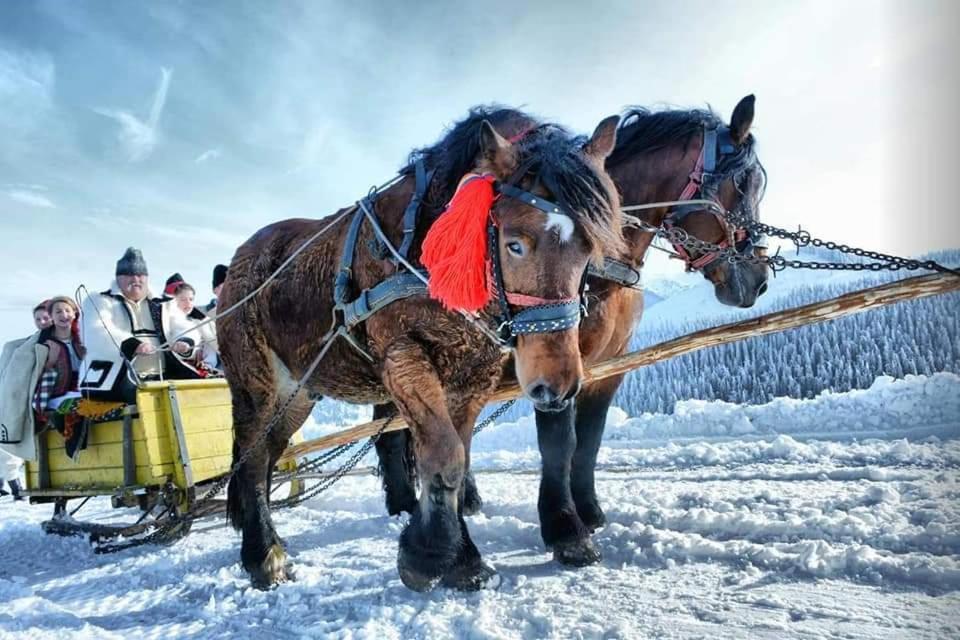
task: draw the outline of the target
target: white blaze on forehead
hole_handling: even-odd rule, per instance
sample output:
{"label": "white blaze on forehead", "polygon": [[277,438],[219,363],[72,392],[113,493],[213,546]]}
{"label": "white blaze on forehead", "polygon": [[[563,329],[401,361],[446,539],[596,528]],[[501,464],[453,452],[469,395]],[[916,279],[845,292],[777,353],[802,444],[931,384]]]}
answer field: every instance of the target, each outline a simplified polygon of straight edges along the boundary
{"label": "white blaze on forehead", "polygon": [[574,230],[574,222],[569,216],[564,213],[546,213],[547,219],[545,223],[545,229],[549,231],[554,228],[556,229],[561,243],[565,243],[569,241],[573,234]]}

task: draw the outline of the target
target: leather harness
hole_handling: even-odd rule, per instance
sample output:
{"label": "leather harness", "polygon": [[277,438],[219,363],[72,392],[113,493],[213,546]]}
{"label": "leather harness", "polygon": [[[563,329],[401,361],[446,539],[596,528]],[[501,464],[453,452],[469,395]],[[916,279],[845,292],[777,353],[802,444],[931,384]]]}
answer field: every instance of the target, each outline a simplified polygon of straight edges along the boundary
{"label": "leather harness", "polygon": [[[350,222],[334,285],[334,317],[347,330],[339,332],[353,347],[372,360],[363,348],[347,333],[380,310],[396,301],[429,293],[423,279],[425,272],[412,273],[394,260],[400,270],[374,286],[363,290],[355,298],[350,299],[353,263],[359,232],[366,215],[364,210],[374,212],[377,192],[373,191],[365,198]],[[488,222],[488,240],[499,306],[498,323],[496,333],[503,346],[515,346],[517,336],[566,330],[576,325],[585,313],[583,301],[584,276],[579,294],[576,298],[551,300],[507,292],[504,286],[498,240],[499,231],[492,219]],[[397,251],[406,260],[412,243],[422,202],[434,172],[426,170],[422,159],[418,159],[414,164],[415,189],[403,215],[403,239]],[[510,184],[495,181],[493,187],[500,195],[516,199],[547,213],[561,212],[559,205]],[[522,307],[521,311],[513,313],[510,305]]]}

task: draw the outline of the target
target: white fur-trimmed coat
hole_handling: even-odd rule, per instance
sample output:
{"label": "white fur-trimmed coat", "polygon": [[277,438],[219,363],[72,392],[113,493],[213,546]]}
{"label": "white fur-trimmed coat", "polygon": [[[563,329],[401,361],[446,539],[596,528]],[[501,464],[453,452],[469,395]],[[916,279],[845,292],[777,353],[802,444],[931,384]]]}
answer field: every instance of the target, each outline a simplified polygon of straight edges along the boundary
{"label": "white fur-trimmed coat", "polygon": [[[118,284],[114,281],[110,289],[100,293],[92,293],[82,301],[81,337],[87,352],[79,372],[79,389],[82,393],[103,394],[117,391],[126,373],[128,359],[132,359],[135,350],[140,342],[133,334],[133,320],[130,312],[123,300]],[[161,342],[180,339],[194,346],[196,341],[187,334],[195,328],[173,301],[154,298],[148,292],[147,299]]]}
{"label": "white fur-trimmed coat", "polygon": [[6,344],[0,359],[0,449],[17,458],[32,459],[36,458],[36,444],[33,436],[35,424],[32,402],[34,393],[48,355],[48,347],[38,343],[40,332],[27,338]]}

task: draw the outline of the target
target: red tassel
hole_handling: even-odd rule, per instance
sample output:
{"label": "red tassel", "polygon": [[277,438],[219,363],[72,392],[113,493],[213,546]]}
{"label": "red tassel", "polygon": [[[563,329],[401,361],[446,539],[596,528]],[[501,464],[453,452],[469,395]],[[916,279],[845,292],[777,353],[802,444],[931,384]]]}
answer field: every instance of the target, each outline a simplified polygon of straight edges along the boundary
{"label": "red tassel", "polygon": [[468,174],[462,182],[444,212],[430,228],[422,245],[421,262],[430,274],[429,292],[431,297],[440,301],[446,309],[476,312],[483,308],[493,297],[492,275],[487,242],[487,223],[494,200],[493,177]]}

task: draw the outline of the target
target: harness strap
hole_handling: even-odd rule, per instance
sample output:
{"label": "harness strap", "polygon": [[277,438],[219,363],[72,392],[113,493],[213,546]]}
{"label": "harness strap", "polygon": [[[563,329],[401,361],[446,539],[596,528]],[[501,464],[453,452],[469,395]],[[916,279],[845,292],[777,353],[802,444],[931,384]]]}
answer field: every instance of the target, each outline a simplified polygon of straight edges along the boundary
{"label": "harness strap", "polygon": [[594,277],[610,281],[624,287],[638,289],[642,288],[641,281],[641,274],[639,270],[626,263],[607,257],[602,268],[595,267],[591,264],[588,268],[588,275]]}
{"label": "harness strap", "polygon": [[419,210],[426,191],[432,179],[435,169],[427,171],[422,158],[418,158],[415,164],[415,190],[405,210],[403,218],[403,238],[398,251],[402,257],[407,258],[414,238]]}
{"label": "harness strap", "polygon": [[[358,208],[351,221],[345,241],[340,261],[340,267],[334,282],[334,301],[337,306],[341,306],[347,303],[349,294],[352,271],[353,258],[359,235],[359,231],[365,216],[362,208]],[[373,200],[368,196],[363,202],[373,211]]]}
{"label": "harness strap", "polygon": [[[699,194],[704,197],[710,197],[703,193],[703,188],[706,178],[714,173],[717,167],[718,155],[718,147],[722,145],[721,155],[735,151],[728,127],[723,127],[721,131],[715,128],[704,129],[702,146],[696,164],[688,182],[677,200],[690,200]],[[699,270],[714,262],[719,256],[714,253],[706,253],[695,260],[684,247],[675,244],[674,249],[686,263],[688,270]],[[700,204],[676,205],[670,212],[664,222],[668,228],[681,222],[688,214],[704,209]],[[726,221],[716,211],[711,211],[717,218],[723,228],[727,227]],[[718,245],[722,247],[728,246],[731,242],[725,237]],[[718,136],[720,141],[718,146]]]}
{"label": "harness strap", "polygon": [[579,298],[550,304],[539,304],[522,310],[514,315],[510,324],[510,329],[513,336],[534,333],[542,333],[568,330],[578,325],[581,320],[581,306]]}
{"label": "harness strap", "polygon": [[701,153],[703,160],[702,168],[704,172],[709,174],[714,172],[716,168],[717,154],[717,140],[718,132],[716,128],[711,128],[704,131],[703,142]]}
{"label": "harness strap", "polygon": [[534,207],[547,214],[561,214],[565,212],[556,204],[510,184],[498,181],[493,184],[496,191]]}
{"label": "harness strap", "polygon": [[426,294],[428,290],[426,285],[414,274],[409,272],[402,272],[391,276],[373,287],[362,290],[356,299],[342,306],[344,323],[348,328],[352,328],[366,320],[380,310],[394,302],[417,295]]}
{"label": "harness strap", "polygon": [[541,305],[550,305],[560,303],[565,304],[580,299],[578,298],[573,298],[551,299],[511,292],[506,292],[506,298],[509,303],[516,306],[527,307],[531,307]]}

